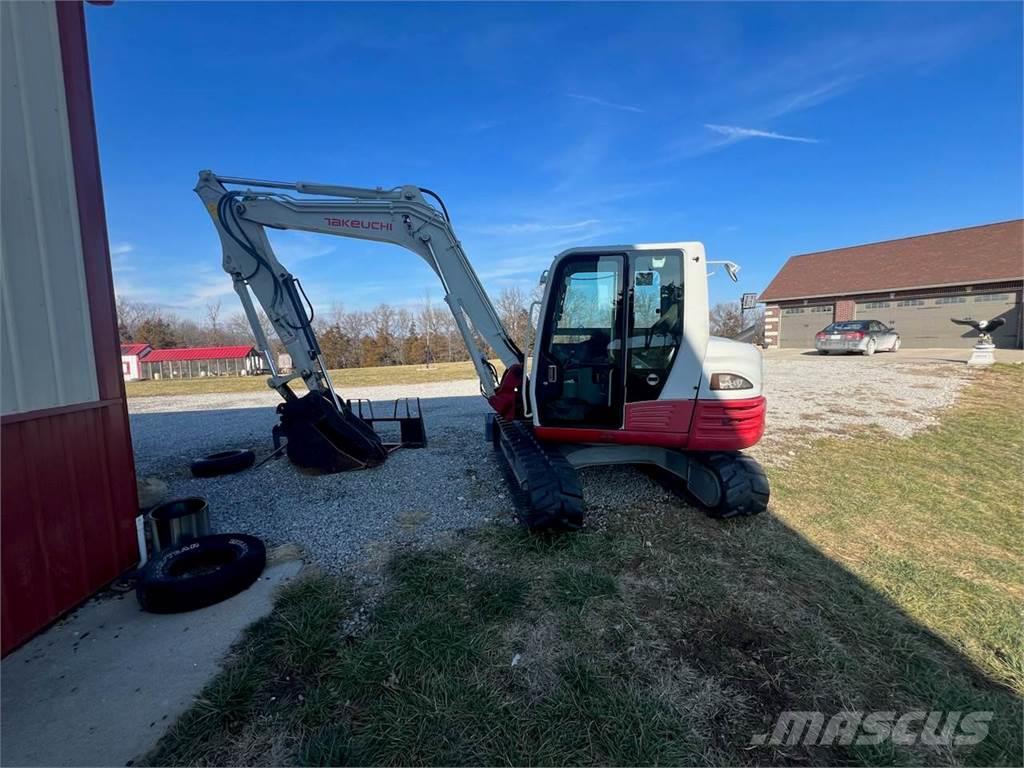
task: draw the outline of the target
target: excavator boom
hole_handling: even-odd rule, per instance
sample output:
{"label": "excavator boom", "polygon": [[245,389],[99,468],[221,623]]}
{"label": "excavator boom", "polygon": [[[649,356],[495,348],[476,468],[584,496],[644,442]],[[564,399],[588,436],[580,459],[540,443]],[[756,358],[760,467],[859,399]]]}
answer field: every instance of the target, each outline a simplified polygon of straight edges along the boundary
{"label": "excavator boom", "polygon": [[[354,409],[336,394],[312,324],[313,312],[300,283],[276,258],[265,228],[296,230],[396,244],[422,257],[442,282],[445,298],[470,355],[484,395],[492,402],[507,402],[512,384],[503,387],[486,351],[489,346],[520,384],[523,355],[503,326],[454,233],[443,203],[433,192],[412,185],[383,190],[299,182],[283,182],[218,176],[210,171],[201,171],[195,190],[211,216],[222,242],[224,270],[229,274],[271,375],[268,382],[285,400],[278,408],[280,423],[274,430],[275,444],[285,437],[289,458],[299,466],[331,472],[372,467],[383,462],[389,450],[372,426],[379,419]],[[258,302],[290,355],[294,372],[287,375],[278,372],[253,299]],[[406,402],[405,417],[399,417],[397,402],[391,421],[400,421],[403,435],[417,436],[402,442],[421,446],[426,443],[421,414],[411,415]],[[299,398],[288,385],[295,378],[303,379],[309,393]],[[423,195],[434,196],[442,210],[429,204]],[[287,191],[316,197],[296,198]]]}
{"label": "excavator boom", "polygon": [[[294,183],[217,176],[212,171],[201,171],[196,190],[213,219],[223,245],[223,267],[231,276],[259,345],[273,374],[270,385],[281,390],[289,379],[277,373],[250,296],[254,294],[293,359],[293,366],[311,391],[330,391],[330,382],[305,305],[301,285],[276,258],[264,228],[296,230],[395,244],[414,252],[430,266],[442,284],[444,296],[471,357],[485,396],[493,397],[498,382],[483,345],[488,345],[507,368],[522,364],[523,355],[502,324],[454,232],[446,212],[429,204],[423,194],[435,194],[412,185],[386,190],[298,182]],[[280,190],[316,195],[318,199],[296,198]],[[246,190],[229,190],[225,185],[246,185]]]}

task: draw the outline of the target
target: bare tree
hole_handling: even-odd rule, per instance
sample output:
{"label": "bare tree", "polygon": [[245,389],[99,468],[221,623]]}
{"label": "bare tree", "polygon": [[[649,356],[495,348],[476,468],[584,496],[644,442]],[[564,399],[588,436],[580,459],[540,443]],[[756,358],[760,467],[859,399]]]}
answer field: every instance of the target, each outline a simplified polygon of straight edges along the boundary
{"label": "bare tree", "polygon": [[736,337],[743,329],[742,314],[739,302],[717,303],[709,313],[710,334],[729,338]]}
{"label": "bare tree", "polygon": [[499,317],[506,330],[520,348],[525,348],[529,340],[528,338],[530,327],[526,296],[519,286],[505,287],[499,295],[496,306]]}
{"label": "bare tree", "polygon": [[418,314],[419,326],[424,336],[424,363],[429,369],[434,359],[433,341],[437,335],[437,323],[434,313],[429,290],[425,291],[425,298],[424,303]]}
{"label": "bare tree", "polygon": [[206,305],[206,316],[209,323],[210,329],[215,335],[218,331],[219,326],[218,323],[219,317],[221,313],[221,302],[219,299],[215,302],[208,302]]}
{"label": "bare tree", "polygon": [[154,308],[144,303],[118,297],[116,303],[116,308],[120,340],[124,342],[135,340],[136,335],[139,327],[146,319],[154,316],[155,312]]}

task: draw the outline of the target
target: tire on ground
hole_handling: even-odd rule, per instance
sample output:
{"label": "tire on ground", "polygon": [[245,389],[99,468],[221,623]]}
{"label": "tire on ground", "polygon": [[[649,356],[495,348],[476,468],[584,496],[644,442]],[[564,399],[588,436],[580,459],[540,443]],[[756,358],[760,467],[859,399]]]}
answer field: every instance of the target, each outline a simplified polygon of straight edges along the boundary
{"label": "tire on ground", "polygon": [[257,580],[265,567],[266,551],[264,544],[257,538],[242,534],[217,534],[203,537],[163,551],[145,566],[136,587],[137,599],[144,610],[156,613],[170,613],[190,611],[222,601],[244,590]]}
{"label": "tire on ground", "polygon": [[193,461],[190,466],[193,477],[210,477],[238,472],[247,469],[255,463],[255,455],[252,450],[244,449],[234,449],[204,456]]}
{"label": "tire on ground", "polygon": [[766,510],[770,494],[769,483],[762,467],[756,460],[744,453],[713,453],[704,459],[705,465],[713,471],[719,481],[721,492],[720,502],[714,508],[707,508],[707,514],[714,519],[726,519],[745,516],[753,516]]}

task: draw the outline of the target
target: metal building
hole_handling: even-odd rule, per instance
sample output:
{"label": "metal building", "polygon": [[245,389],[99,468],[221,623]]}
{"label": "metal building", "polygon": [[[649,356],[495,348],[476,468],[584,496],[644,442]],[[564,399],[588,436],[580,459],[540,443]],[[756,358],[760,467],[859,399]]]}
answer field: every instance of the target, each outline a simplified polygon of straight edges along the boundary
{"label": "metal building", "polygon": [[131,440],[119,358],[120,352],[93,114],[83,10],[81,3],[47,1],[27,3],[0,2],[0,121],[3,174],[0,247],[2,326],[0,333],[0,431],[2,456],[0,566],[2,653],[6,653],[132,566],[138,557],[134,518],[138,511]]}

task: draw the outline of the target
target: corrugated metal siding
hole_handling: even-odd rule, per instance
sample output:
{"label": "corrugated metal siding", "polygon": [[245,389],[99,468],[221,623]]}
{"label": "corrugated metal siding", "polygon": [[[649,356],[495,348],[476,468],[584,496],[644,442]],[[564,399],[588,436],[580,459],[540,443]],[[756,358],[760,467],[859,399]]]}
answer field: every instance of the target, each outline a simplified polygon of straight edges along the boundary
{"label": "corrugated metal siding", "polygon": [[[0,539],[0,617],[4,654],[85,599],[137,561],[133,520],[138,512],[133,461],[123,383],[118,364],[120,354],[93,114],[82,4],[68,1],[57,5],[55,35],[53,2],[26,4],[0,3],[3,26],[3,107],[14,102],[9,88],[21,87],[8,70],[12,33],[23,46],[35,47],[28,59],[35,61],[56,60],[64,102],[53,104],[48,119],[60,123],[72,157],[59,171],[67,175],[63,185],[52,182],[37,189],[56,197],[58,209],[70,205],[76,231],[64,235],[79,244],[88,310],[79,314],[84,327],[65,329],[74,348],[69,358],[60,360],[62,369],[88,355],[73,376],[89,369],[93,395],[89,402],[5,415],[0,419],[0,516],[3,530]],[[4,249],[7,245],[9,169],[34,135],[19,144],[5,134],[2,146],[4,173]],[[22,340],[23,327],[9,326],[6,303],[0,351],[5,373],[19,361],[5,340]],[[18,282],[8,281],[5,261],[4,288],[21,296],[49,276],[45,270],[23,270]],[[45,136],[47,114],[39,113],[32,127]],[[48,230],[24,247],[48,247]],[[29,251],[10,255],[12,260],[45,260]],[[45,345],[32,351],[38,356],[52,355]],[[66,318],[59,307],[53,317]],[[67,355],[59,346],[56,355]]]}
{"label": "corrugated metal siding", "polygon": [[133,516],[115,514],[117,510],[133,510],[137,504],[134,477],[122,447],[130,440],[120,401],[83,406],[81,410],[4,422],[2,429],[2,498],[3,534],[0,538],[0,585],[2,592],[2,653],[8,652],[55,618],[117,577],[138,556]]}
{"label": "corrugated metal siding", "polygon": [[98,400],[98,390],[62,70],[55,5],[48,3],[0,3],[2,38],[0,58],[3,175],[2,204],[2,236],[0,254],[3,343],[0,413],[11,414]]}

